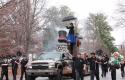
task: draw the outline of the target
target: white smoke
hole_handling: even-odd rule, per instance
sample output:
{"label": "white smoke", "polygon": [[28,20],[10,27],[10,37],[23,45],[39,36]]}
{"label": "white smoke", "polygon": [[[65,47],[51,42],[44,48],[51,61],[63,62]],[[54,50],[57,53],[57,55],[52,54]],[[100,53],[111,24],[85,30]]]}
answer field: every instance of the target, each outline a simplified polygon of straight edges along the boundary
{"label": "white smoke", "polygon": [[57,31],[63,30],[67,32],[68,34],[69,28],[68,30],[65,26],[64,28],[57,27],[56,30]]}
{"label": "white smoke", "polygon": [[[52,35],[56,38],[55,39],[54,41],[50,41],[48,45],[46,46],[44,51],[46,52],[56,50],[56,45],[58,42],[59,36],[58,32],[57,34]],[[67,32],[67,35],[69,31],[70,30],[65,27],[64,28],[56,27],[55,29],[57,32],[61,30],[63,30]]]}

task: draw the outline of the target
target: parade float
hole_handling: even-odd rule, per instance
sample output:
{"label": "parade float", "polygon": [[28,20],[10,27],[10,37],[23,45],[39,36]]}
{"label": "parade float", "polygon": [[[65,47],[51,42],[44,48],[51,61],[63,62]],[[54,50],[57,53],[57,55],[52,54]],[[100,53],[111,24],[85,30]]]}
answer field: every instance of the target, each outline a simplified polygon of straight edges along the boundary
{"label": "parade float", "polygon": [[116,64],[118,64],[120,62],[122,62],[120,61],[124,59],[124,56],[122,55],[118,52],[114,52],[111,56],[110,58],[110,62],[112,62],[112,61]]}

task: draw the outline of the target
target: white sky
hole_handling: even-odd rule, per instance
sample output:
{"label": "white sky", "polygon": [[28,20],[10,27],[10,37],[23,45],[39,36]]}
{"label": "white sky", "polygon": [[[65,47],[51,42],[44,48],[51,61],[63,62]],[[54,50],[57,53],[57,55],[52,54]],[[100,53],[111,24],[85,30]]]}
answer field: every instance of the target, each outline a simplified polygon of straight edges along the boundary
{"label": "white sky", "polygon": [[[60,5],[64,5],[68,6],[71,10],[72,11],[76,13],[77,14],[75,14],[78,19],[78,20],[82,20],[87,18],[89,15],[89,13],[105,13],[106,16],[108,16],[108,21],[111,26],[114,26],[115,24],[114,18],[113,20],[112,18],[115,14],[116,9],[118,8],[117,6],[118,0],[49,0],[49,6],[54,6],[59,7]],[[115,29],[112,33],[112,35],[116,40],[115,42],[117,45],[121,43],[121,41],[125,40],[123,30],[119,30]]]}

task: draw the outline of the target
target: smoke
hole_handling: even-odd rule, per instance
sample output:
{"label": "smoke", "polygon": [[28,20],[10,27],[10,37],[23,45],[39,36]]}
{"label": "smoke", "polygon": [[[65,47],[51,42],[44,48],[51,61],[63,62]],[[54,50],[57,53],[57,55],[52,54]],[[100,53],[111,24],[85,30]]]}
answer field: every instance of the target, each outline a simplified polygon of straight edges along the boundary
{"label": "smoke", "polygon": [[65,27],[64,28],[56,27],[55,29],[57,33],[56,35],[56,33],[52,34],[54,38],[54,40],[52,42],[51,40],[47,43],[49,44],[45,46],[45,50],[43,51],[47,52],[51,51],[56,50],[56,44],[57,46],[59,36],[58,31],[63,30],[67,32],[67,35],[69,30]]}
{"label": "smoke", "polygon": [[57,31],[63,30],[67,32],[67,34],[69,30],[65,27],[63,28],[57,27],[56,30]]}
{"label": "smoke", "polygon": [[44,51],[47,52],[52,51],[56,49],[56,44],[59,42],[55,40],[50,42],[49,42],[47,46],[46,46]]}

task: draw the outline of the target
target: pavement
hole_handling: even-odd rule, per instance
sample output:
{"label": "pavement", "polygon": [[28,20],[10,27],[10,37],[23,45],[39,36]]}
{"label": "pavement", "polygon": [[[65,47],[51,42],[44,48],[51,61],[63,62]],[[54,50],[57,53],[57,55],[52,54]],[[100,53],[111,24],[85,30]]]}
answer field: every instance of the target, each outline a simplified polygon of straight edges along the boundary
{"label": "pavement", "polygon": [[[105,77],[101,77],[101,69],[100,72],[100,80],[111,80],[111,73],[110,72],[106,74],[108,75]],[[117,79],[115,80],[125,80],[125,77],[122,78],[121,76],[121,72],[119,68],[117,71],[116,77]],[[39,77],[37,78],[35,79],[37,80],[50,80],[46,77]],[[84,80],[90,80],[90,76],[88,76],[90,75],[86,76],[85,75]],[[62,79],[65,80],[74,80],[72,79],[71,79],[67,77],[66,77]],[[13,77],[11,76],[9,76],[9,80],[13,80]],[[18,80],[19,80],[20,76],[18,74],[17,79]],[[96,78],[94,79],[96,80]],[[23,80],[25,80],[24,78]],[[5,80],[5,79],[4,78],[4,80]]]}

